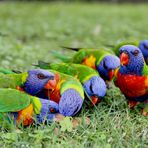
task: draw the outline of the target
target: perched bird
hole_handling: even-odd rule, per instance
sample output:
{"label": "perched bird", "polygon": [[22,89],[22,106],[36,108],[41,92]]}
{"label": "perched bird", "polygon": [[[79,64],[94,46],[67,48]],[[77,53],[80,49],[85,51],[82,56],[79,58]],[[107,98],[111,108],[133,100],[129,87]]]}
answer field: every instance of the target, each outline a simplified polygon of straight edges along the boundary
{"label": "perched bird", "polygon": [[119,69],[117,71],[116,69],[115,85],[119,87],[121,91],[125,96],[127,98],[129,107],[131,108],[135,107],[138,103],[145,103],[145,107],[143,110],[143,115],[148,116],[148,106],[147,108],[148,102],[148,68],[144,60],[144,58],[141,51],[138,47],[131,45],[125,45],[120,48],[120,61],[121,65]]}
{"label": "perched bird", "polygon": [[92,104],[90,105],[92,106],[97,103],[100,102],[105,95],[106,93],[106,85],[104,81],[95,70],[91,68],[84,65],[69,63],[58,63],[60,64],[54,63],[47,63],[40,61],[39,61],[37,66],[44,69],[51,69],[67,74],[77,78],[81,83],[84,89],[87,94],[91,99]]}
{"label": "perched bird", "polygon": [[105,80],[112,80],[112,79],[114,75],[114,71],[120,64],[119,58],[114,55],[110,52],[106,50],[100,49],[100,50],[80,48],[67,48],[70,49],[77,51],[73,57],[70,57],[68,58],[57,53],[54,53],[55,56],[59,58],[65,62],[67,62],[79,64],[83,64],[94,69],[98,71],[101,77]]}
{"label": "perched bird", "polygon": [[137,41],[128,41],[122,42],[116,45],[113,49],[113,50],[118,57],[119,55],[119,51],[120,47],[122,47],[124,45],[131,44],[129,45],[134,45],[138,47],[139,47],[140,51],[141,50],[144,57],[146,63],[148,64],[148,40],[143,40],[139,42]]}
{"label": "perched bird", "polygon": [[29,70],[29,71],[25,73],[15,74],[16,73],[8,74],[1,74],[5,72],[4,71],[0,71],[0,88],[10,88],[17,89],[21,91],[23,91],[31,95],[36,96],[40,98],[49,99],[59,104],[59,111],[62,115],[67,116],[73,116],[81,109],[84,99],[84,93],[83,88],[80,82],[76,79],[68,75],[63,74],[55,71],[53,70],[48,70],[36,69],[34,70]]}
{"label": "perched bird", "polygon": [[37,120],[37,123],[41,123],[45,121],[51,121],[59,111],[58,108],[58,104],[52,101],[42,99],[36,98],[38,97],[31,96],[23,92],[21,92],[15,89],[7,88],[0,88],[0,122],[3,122],[4,120],[8,120],[9,123],[11,117],[11,119],[17,124],[23,123],[21,124],[24,126],[26,126],[32,124],[34,121],[34,119]]}

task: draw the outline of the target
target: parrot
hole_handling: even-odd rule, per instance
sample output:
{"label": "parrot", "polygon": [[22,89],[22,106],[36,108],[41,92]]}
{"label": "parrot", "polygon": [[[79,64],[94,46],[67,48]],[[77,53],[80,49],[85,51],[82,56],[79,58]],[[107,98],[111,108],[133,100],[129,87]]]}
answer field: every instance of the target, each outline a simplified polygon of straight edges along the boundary
{"label": "parrot", "polygon": [[0,88],[9,88],[18,89],[24,91],[29,94],[31,95],[35,95],[39,93],[41,90],[46,89],[45,87],[47,84],[50,85],[51,88],[47,88],[49,89],[53,89],[54,88],[56,84],[55,83],[54,76],[56,76],[52,73],[48,71],[40,69],[35,69],[27,71],[29,72],[25,72],[23,73],[17,74],[11,71],[6,69],[7,70],[2,69],[4,70],[0,70]]}
{"label": "parrot", "polygon": [[116,69],[115,74],[114,80],[115,84],[121,91],[125,96],[128,102],[129,109],[130,108],[134,108],[136,105],[141,104],[143,103],[144,105],[142,112],[143,115],[148,116],[148,68],[144,60],[143,54],[139,48],[133,45],[124,45],[119,49],[120,53],[120,63],[121,63],[120,67]]}
{"label": "parrot", "polygon": [[0,88],[0,123],[1,123],[6,120],[10,121],[10,119],[13,120],[14,123],[19,124],[23,124],[21,125],[26,126],[31,125],[35,119],[37,123],[42,123],[45,121],[52,121],[56,115],[59,111],[58,108],[58,104],[52,101],[39,98],[35,97],[15,89],[9,88]]}
{"label": "parrot", "polygon": [[[59,113],[65,116],[73,116],[80,111],[81,108],[84,100],[84,91],[82,86],[80,82],[76,79],[71,76],[63,74],[53,70],[33,69],[34,70],[30,70],[26,73],[15,74],[13,71],[11,75],[7,70],[1,70],[0,73],[0,88],[10,88],[17,89],[21,91],[23,91],[33,96],[36,96],[40,98],[49,99],[52,101],[56,102],[59,106]],[[5,74],[8,73],[10,74]]]}
{"label": "parrot", "polygon": [[40,61],[39,61],[37,66],[44,69],[51,69],[67,74],[77,78],[81,83],[84,89],[86,94],[91,98],[91,106],[93,106],[98,103],[101,102],[102,99],[105,95],[107,90],[106,85],[104,81],[95,70],[91,68],[84,65],[79,64],[67,63],[47,63]]}
{"label": "parrot", "polygon": [[[63,56],[60,54],[56,53],[53,51],[54,56],[59,58],[65,62],[78,64],[82,64],[92,68],[96,70],[100,75],[100,77],[104,79],[106,81],[111,81],[114,75],[114,71],[118,66],[119,68],[120,62],[119,58],[114,55],[110,52],[106,50],[102,49],[96,50],[97,49],[73,48],[68,48],[69,49],[77,51],[74,55],[73,57],[67,57]],[[68,47],[64,47],[66,48]]]}
{"label": "parrot", "polygon": [[146,64],[148,64],[148,40],[141,40],[140,42],[136,41],[125,41],[118,44],[112,49],[118,57],[119,55],[119,48],[124,45],[129,44],[137,46],[141,51],[144,57]]}

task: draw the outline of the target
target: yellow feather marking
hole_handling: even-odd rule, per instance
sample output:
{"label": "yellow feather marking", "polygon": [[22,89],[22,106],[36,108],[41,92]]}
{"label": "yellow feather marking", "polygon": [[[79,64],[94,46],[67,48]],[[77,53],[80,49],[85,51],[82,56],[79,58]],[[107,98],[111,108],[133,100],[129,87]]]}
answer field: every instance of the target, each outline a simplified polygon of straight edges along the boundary
{"label": "yellow feather marking", "polygon": [[28,76],[28,73],[24,73],[22,76],[22,84],[25,83]]}
{"label": "yellow feather marking", "polygon": [[36,97],[32,96],[31,95],[31,100],[35,114],[39,114],[41,110],[42,106],[40,99]]}
{"label": "yellow feather marking", "polygon": [[97,67],[95,66],[96,58],[92,55],[88,56],[90,57],[85,58],[83,62],[81,63],[88,66],[93,68]]}
{"label": "yellow feather marking", "polygon": [[146,76],[145,83],[146,88],[148,89],[148,76]]}
{"label": "yellow feather marking", "polygon": [[114,76],[117,77],[117,74],[119,70],[119,66],[118,68],[116,68],[114,72]]}
{"label": "yellow feather marking", "polygon": [[64,81],[65,82],[64,78],[63,80],[61,80],[57,83],[56,90],[60,90],[61,89],[61,85]]}
{"label": "yellow feather marking", "polygon": [[33,117],[32,119],[33,113],[33,106],[31,103],[28,107],[18,112],[17,124],[21,123],[22,122],[24,126],[31,124],[33,121]]}

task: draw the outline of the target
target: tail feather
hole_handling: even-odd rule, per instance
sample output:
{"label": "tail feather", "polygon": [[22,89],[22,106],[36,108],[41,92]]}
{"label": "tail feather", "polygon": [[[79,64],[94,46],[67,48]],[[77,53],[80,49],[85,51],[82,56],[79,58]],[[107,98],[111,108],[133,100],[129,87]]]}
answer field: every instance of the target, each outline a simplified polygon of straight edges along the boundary
{"label": "tail feather", "polygon": [[56,51],[50,51],[54,57],[59,59],[64,62],[70,62],[71,58],[72,57],[66,57],[66,55],[62,55],[62,54]]}
{"label": "tail feather", "polygon": [[0,67],[0,73],[7,74],[13,74],[15,73],[11,70],[4,68]]}
{"label": "tail feather", "polygon": [[77,48],[69,47],[61,46],[62,48],[72,50],[74,51],[78,51],[83,48]]}

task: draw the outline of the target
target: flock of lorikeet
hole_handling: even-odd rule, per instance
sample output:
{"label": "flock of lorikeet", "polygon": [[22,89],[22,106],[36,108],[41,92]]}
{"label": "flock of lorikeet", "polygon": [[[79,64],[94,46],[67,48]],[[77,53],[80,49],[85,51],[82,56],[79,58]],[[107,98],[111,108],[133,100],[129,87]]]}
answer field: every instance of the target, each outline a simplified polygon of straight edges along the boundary
{"label": "flock of lorikeet", "polygon": [[148,40],[137,42],[123,42],[117,45],[111,50],[101,49],[67,48],[76,51],[73,57],[67,57],[58,53],[53,53],[55,57],[64,61],[60,63],[47,63],[40,61],[38,63],[33,70],[23,73],[3,68],[0,68],[0,122],[8,121],[12,119],[14,123],[26,126],[32,124],[33,122],[40,123],[53,120],[58,113],[64,116],[74,116],[81,110],[82,106],[85,102],[84,99],[86,99],[89,106],[92,107],[103,100],[104,97],[108,88],[108,82],[112,80],[121,91],[127,99],[129,108],[133,108],[140,104],[142,109],[141,113],[145,116],[148,116],[148,68],[146,62],[148,62]]}

